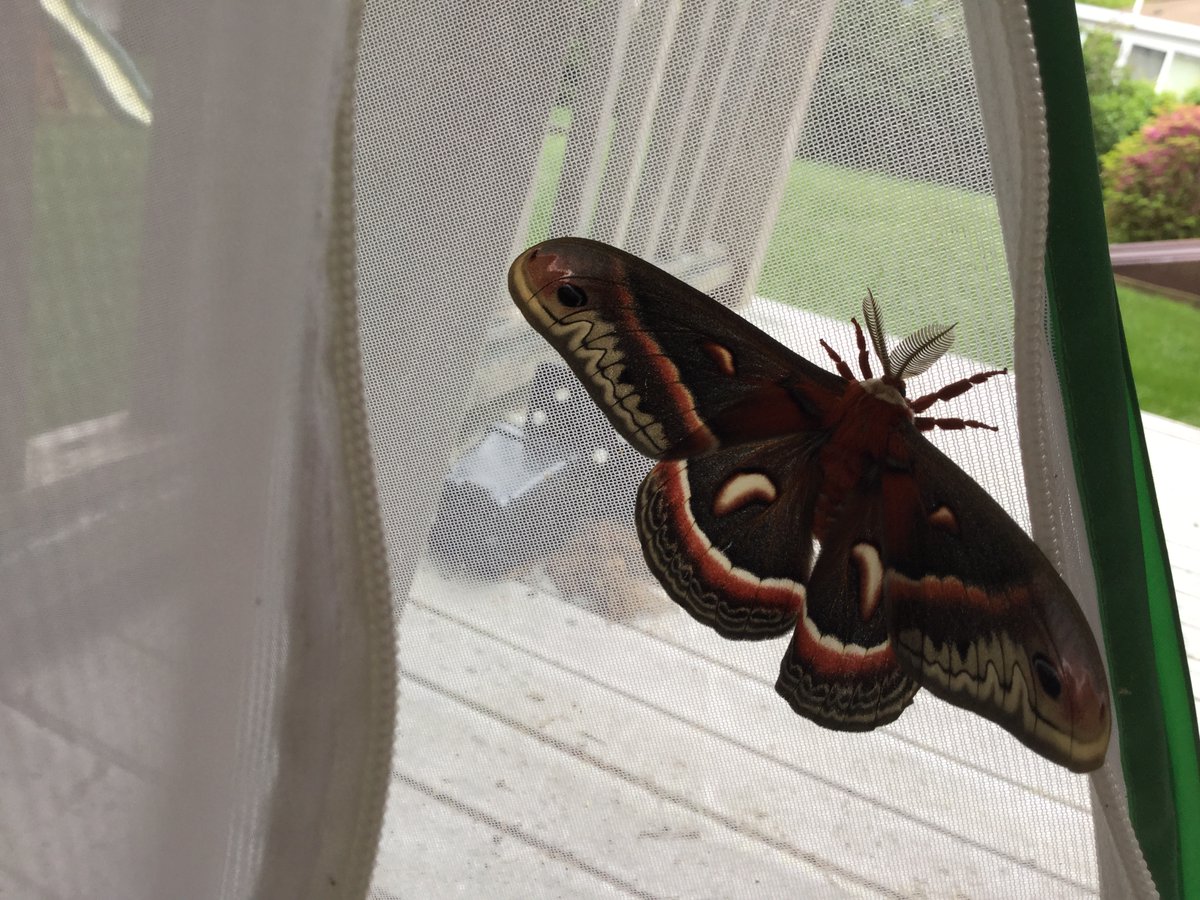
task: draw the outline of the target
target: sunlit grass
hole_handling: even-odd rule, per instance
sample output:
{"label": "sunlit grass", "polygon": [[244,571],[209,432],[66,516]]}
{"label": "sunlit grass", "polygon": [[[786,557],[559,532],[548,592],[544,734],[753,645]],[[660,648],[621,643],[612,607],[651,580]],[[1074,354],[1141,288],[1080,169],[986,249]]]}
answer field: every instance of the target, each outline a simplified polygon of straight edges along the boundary
{"label": "sunlit grass", "polygon": [[[128,405],[130,356],[141,239],[142,188],[146,161],[147,132],[101,116],[46,116],[38,130],[33,267],[28,325],[32,341],[30,427],[33,432],[112,412]],[[942,185],[897,181],[879,175],[797,160],[791,174],[756,292],[840,319],[852,314],[862,292],[870,285],[891,315],[894,332],[925,324],[903,320],[906,312],[929,315],[928,295],[934,296],[937,318],[967,323],[959,329],[959,350],[985,360],[995,357],[981,335],[975,301],[982,241],[961,238],[998,227],[991,198]],[[1200,309],[1122,286],[1118,290],[1141,408],[1200,427]],[[567,112],[559,110],[542,146],[530,226],[530,243],[547,236],[566,140]],[[886,247],[907,248],[899,264]],[[995,277],[1005,277],[994,261],[983,263]]]}
{"label": "sunlit grass", "polygon": [[999,366],[1010,364],[1008,343],[1012,318],[998,216],[993,198],[957,187],[798,160],[793,165],[768,247],[756,293],[843,321],[856,313],[869,287],[883,308],[889,333],[903,335],[936,321],[946,324],[957,323],[956,352]]}
{"label": "sunlit grass", "polygon": [[103,115],[47,113],[40,122],[35,136],[34,221],[28,319],[31,351],[28,429],[34,433],[113,412],[129,405],[131,341],[133,337],[142,232],[143,197],[148,131]]}
{"label": "sunlit grass", "polygon": [[1118,294],[1129,355],[1140,406],[1144,410],[1200,427],[1200,310],[1187,304],[1118,284]]}

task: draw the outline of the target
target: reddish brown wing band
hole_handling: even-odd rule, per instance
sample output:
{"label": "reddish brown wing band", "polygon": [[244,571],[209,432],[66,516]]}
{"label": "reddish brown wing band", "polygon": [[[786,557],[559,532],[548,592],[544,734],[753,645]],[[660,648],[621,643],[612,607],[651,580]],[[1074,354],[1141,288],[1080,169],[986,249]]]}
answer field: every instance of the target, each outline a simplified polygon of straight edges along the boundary
{"label": "reddish brown wing band", "polygon": [[523,253],[509,270],[509,289],[525,317],[562,355],[614,426],[633,446],[651,458],[685,457],[714,450],[719,446],[794,433],[814,427],[845,385],[842,379],[801,359],[723,305],[631,255],[596,242],[567,238],[541,244]]}
{"label": "reddish brown wing band", "polygon": [[1076,771],[1088,771],[1102,764],[1109,742],[1111,707],[1103,664],[1092,631],[1065,583],[1033,542],[986,492],[936,448],[921,438],[921,452],[913,457],[913,476],[902,489],[919,495],[912,508],[926,512],[927,526],[899,521],[890,524],[904,535],[890,542],[885,589],[890,607],[893,643],[902,666],[935,695],[996,721],[1037,752]]}
{"label": "reddish brown wing band", "polygon": [[922,436],[917,429],[982,427],[971,421],[914,416],[936,402],[954,398],[997,373],[982,373],[910,403],[903,395],[903,379],[925,369],[951,345],[953,329],[929,326],[888,352],[874,298],[863,307],[883,375],[870,378],[866,342],[859,330],[860,382],[833,352],[840,376],[799,357],[722,305],[632,255],[596,242],[567,237],[537,245],[520,256],[509,271],[509,290],[527,320],[558,350],[620,433],[646,455],[660,460],[639,490],[637,524],[647,562],[670,596],[692,616],[729,639],[762,639],[793,632],[776,688],[797,712],[828,728],[865,731],[898,718],[920,687],[997,722],[1037,752],[1075,771],[1091,770],[1104,762],[1112,714],[1102,661],[1092,633],[1069,590],[1036,546],[987,494]]}

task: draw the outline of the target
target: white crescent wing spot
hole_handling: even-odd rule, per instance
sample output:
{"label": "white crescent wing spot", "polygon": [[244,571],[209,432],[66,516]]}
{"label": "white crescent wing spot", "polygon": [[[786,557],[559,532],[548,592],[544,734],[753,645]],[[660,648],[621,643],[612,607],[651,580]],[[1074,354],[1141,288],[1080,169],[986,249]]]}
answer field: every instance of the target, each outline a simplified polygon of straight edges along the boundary
{"label": "white crescent wing spot", "polygon": [[777,490],[773,482],[764,474],[756,472],[741,472],[727,479],[717,491],[713,501],[712,511],[716,516],[721,517],[731,514],[751,503],[760,503],[768,505],[777,499]]}
{"label": "white crescent wing spot", "polygon": [[871,544],[860,543],[851,548],[851,558],[855,561],[859,576],[859,592],[860,614],[864,622],[869,621],[878,607],[881,597],[883,577],[883,566],[878,552]]}

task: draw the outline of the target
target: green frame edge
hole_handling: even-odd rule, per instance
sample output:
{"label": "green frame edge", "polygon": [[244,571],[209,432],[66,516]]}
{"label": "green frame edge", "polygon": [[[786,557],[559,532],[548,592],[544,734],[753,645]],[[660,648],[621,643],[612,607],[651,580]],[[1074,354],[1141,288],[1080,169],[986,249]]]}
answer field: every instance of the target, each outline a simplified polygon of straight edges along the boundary
{"label": "green frame edge", "polygon": [[1034,0],[1027,5],[1039,61],[1046,109],[1050,167],[1049,206],[1045,266],[1050,334],[1056,359],[1078,486],[1095,569],[1131,819],[1156,886],[1164,900],[1200,900],[1200,742],[1173,588],[1111,271],[1075,5],[1063,0]]}

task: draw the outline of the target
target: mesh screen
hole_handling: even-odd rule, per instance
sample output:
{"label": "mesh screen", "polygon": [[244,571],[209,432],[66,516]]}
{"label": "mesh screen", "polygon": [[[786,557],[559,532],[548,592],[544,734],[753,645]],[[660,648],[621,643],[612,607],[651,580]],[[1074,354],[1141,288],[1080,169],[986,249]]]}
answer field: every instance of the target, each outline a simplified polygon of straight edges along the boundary
{"label": "mesh screen", "polygon": [[[859,736],[827,732],[794,715],[771,689],[786,642],[725,643],[670,602],[645,569],[633,527],[632,498],[650,464],[617,438],[555,354],[526,326],[505,294],[505,270],[516,252],[545,237],[576,233],[618,244],[673,271],[759,323],[803,355],[821,363],[820,336],[848,356],[854,344],[848,320],[871,287],[895,336],[933,321],[958,322],[958,353],[915,384],[918,392],[981,369],[1012,365],[1012,300],[977,86],[959,5],[953,2],[547,2],[426,10],[398,2],[368,7],[358,88],[362,330],[373,434],[400,614],[401,699],[393,787],[375,879],[375,896],[766,896],[1075,897],[1098,893],[1087,782],[1039,759],[994,725],[921,694],[896,724]],[[956,402],[953,414],[997,424],[1000,433],[938,434],[934,440],[1025,524],[1012,379],[995,379]]]}
{"label": "mesh screen", "polygon": [[0,599],[0,895],[14,898],[299,897],[327,891],[332,879],[361,892],[374,841],[370,812],[370,746],[387,745],[392,699],[385,674],[373,677],[355,556],[354,493],[344,465],[331,367],[311,364],[328,356],[332,304],[323,250],[328,239],[335,109],[346,53],[347,11],[340,3],[298,0],[282,18],[267,3],[120,0],[0,2]]}

